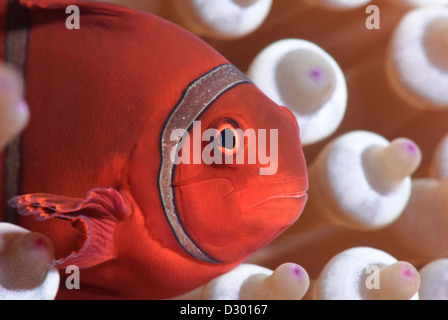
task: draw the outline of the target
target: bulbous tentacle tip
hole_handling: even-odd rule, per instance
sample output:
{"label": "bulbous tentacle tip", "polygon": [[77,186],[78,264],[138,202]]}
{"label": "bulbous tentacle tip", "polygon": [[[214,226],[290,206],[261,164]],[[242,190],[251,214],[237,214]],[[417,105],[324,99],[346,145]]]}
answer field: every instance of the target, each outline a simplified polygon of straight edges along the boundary
{"label": "bulbous tentacle tip", "polygon": [[252,62],[247,71],[248,76],[265,94],[278,104],[289,108],[294,114],[299,125],[301,133],[301,141],[304,146],[316,143],[331,135],[338,128],[344,117],[347,104],[347,86],[345,77],[340,67],[333,57],[320,47],[313,43],[302,39],[283,39],[270,44],[259,53]]}
{"label": "bulbous tentacle tip", "polygon": [[38,232],[31,232],[18,226],[7,223],[0,223],[0,299],[53,299],[58,291],[59,281],[59,274],[56,269],[51,267],[54,260],[54,246],[50,239]]}
{"label": "bulbous tentacle tip", "polygon": [[326,265],[320,274],[313,288],[313,298],[317,299],[332,300],[399,300],[418,299],[418,290],[420,283],[420,278],[418,272],[410,263],[402,261],[397,261],[394,257],[383,251],[369,247],[356,247],[346,250],[333,257]]}
{"label": "bulbous tentacle tip", "polygon": [[28,122],[29,118],[29,112],[28,105],[22,97],[22,86],[20,77],[16,71],[4,64],[0,64],[0,150],[5,147],[7,143],[22,131]]}
{"label": "bulbous tentacle tip", "polygon": [[54,259],[54,246],[50,239],[44,235],[40,233],[34,232],[30,232],[17,239],[18,243],[18,248],[26,258],[30,264],[37,266],[45,267],[51,264]]}
{"label": "bulbous tentacle tip", "polygon": [[223,275],[212,280],[197,292],[193,292],[185,296],[186,297],[206,300],[210,299],[215,300],[225,300],[229,299],[236,300],[299,300],[303,298],[309,287],[310,280],[307,272],[300,266],[294,263],[284,263],[275,269],[274,271],[254,264],[244,264],[240,265],[231,271]]}
{"label": "bulbous tentacle tip", "polygon": [[[309,207],[314,208],[314,219],[309,218],[307,230],[338,225],[355,230],[373,230],[382,228],[391,224],[400,217],[409,200],[411,189],[411,175],[419,165],[421,160],[421,153],[418,146],[408,138],[399,138],[392,142],[374,132],[358,130],[345,133],[330,141],[318,155],[313,163],[309,168],[310,183],[309,200]],[[325,201],[318,202],[313,200],[325,197]]]}
{"label": "bulbous tentacle tip", "polygon": [[273,285],[268,286],[273,292],[274,296],[278,299],[287,300],[298,300],[302,299],[308,290],[310,284],[310,280],[307,271],[301,266],[297,264],[293,263],[284,263],[275,269],[272,275],[265,280],[272,279]]}
{"label": "bulbous tentacle tip", "polygon": [[245,280],[240,290],[240,296],[244,299],[271,300],[299,300],[303,298],[309,287],[310,280],[308,275],[304,268],[294,263],[284,263],[269,273],[265,273],[255,272]]}
{"label": "bulbous tentacle tip", "polygon": [[[387,75],[392,86],[398,95],[412,106],[423,109],[434,108],[448,108],[448,93],[445,89],[448,85],[448,6],[436,6],[437,1],[415,0],[402,1],[423,7],[411,10],[401,19],[391,39],[389,54],[386,65]],[[424,3],[430,4],[431,2],[435,5],[425,7]]]}
{"label": "bulbous tentacle tip", "polygon": [[392,141],[385,147],[373,146],[365,150],[364,160],[366,175],[370,180],[372,187],[381,193],[387,193],[401,185],[405,179],[411,176],[417,169],[421,163],[422,155],[420,149],[412,140],[405,138],[398,138]]}
{"label": "bulbous tentacle tip", "polygon": [[419,290],[420,300],[448,300],[448,258],[440,258],[432,261],[428,263],[420,269],[420,273],[421,283]]}
{"label": "bulbous tentacle tip", "polygon": [[399,261],[386,267],[380,271],[380,286],[378,290],[370,290],[371,296],[372,298],[380,300],[409,300],[417,293],[420,285],[420,277],[418,272],[412,264],[403,261]]}

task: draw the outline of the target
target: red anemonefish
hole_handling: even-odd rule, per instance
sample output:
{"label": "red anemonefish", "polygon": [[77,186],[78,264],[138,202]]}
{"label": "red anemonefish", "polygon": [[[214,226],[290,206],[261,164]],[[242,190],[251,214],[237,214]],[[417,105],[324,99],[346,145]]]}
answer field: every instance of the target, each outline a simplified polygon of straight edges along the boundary
{"label": "red anemonefish", "polygon": [[[169,298],[190,290],[235,267],[249,255],[275,238],[298,218],[306,202],[307,172],[296,120],[288,110],[273,103],[242,73],[203,41],[177,26],[152,15],[105,3],[55,0],[20,0],[18,7],[22,18],[16,19],[7,0],[0,2],[0,60],[8,60],[22,50],[25,92],[31,115],[30,123],[20,138],[20,171],[17,196],[9,200],[2,195],[3,215],[13,206],[20,215],[18,222],[22,227],[48,235],[55,245],[56,257],[55,266],[63,271],[69,264],[81,268],[79,290],[64,290],[64,280],[58,298]],[[249,136],[238,134],[236,129],[276,130],[278,140],[266,139],[257,145],[258,152],[271,150],[278,152],[274,174],[260,174],[260,170],[271,165],[258,159],[253,163],[248,163],[249,153],[244,154],[245,163],[174,163],[171,158],[189,150],[192,157],[207,148],[207,141],[193,142],[208,129],[215,129],[213,157],[234,158],[248,149]],[[66,7],[73,3],[80,9],[80,29],[68,29]],[[13,150],[8,148],[2,158],[2,189],[8,188],[8,156]],[[21,28],[27,31],[21,46],[13,45],[14,37]],[[188,134],[172,139],[172,131],[182,129]],[[199,132],[193,132],[193,123],[200,122]],[[223,132],[230,133],[232,137],[224,139]],[[27,20],[21,27],[19,19]]]}

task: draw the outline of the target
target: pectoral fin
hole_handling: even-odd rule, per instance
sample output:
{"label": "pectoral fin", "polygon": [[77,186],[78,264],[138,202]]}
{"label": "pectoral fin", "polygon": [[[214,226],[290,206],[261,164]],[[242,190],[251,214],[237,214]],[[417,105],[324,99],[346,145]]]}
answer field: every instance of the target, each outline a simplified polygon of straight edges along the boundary
{"label": "pectoral fin", "polygon": [[72,251],[68,256],[59,259],[55,261],[55,267],[62,269],[69,265],[75,265],[81,268],[88,268],[106,261],[115,258],[114,246],[113,244],[115,227],[117,222],[125,218],[129,214],[124,200],[120,193],[112,188],[107,189],[99,188],[95,188],[88,192],[85,199],[69,197],[51,194],[39,193],[29,194],[17,196],[8,201],[9,205],[16,208],[20,215],[32,215],[36,220],[41,221],[56,218],[70,220],[73,227],[79,231],[81,243],[77,251]]}

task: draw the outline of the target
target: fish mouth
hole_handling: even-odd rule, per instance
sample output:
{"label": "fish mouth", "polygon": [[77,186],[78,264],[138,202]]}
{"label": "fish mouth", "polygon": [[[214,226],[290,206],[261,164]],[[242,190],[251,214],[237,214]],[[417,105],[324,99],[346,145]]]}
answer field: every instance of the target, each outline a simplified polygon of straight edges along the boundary
{"label": "fish mouth", "polygon": [[261,205],[267,202],[278,199],[300,199],[308,197],[306,192],[291,192],[289,193],[283,193],[270,196],[263,199],[257,202],[251,204],[247,204],[243,203],[242,206],[245,209],[250,209]]}
{"label": "fish mouth", "polygon": [[305,201],[307,198],[307,190],[308,186],[306,177],[302,177],[293,179],[271,182],[267,182],[254,185],[248,186],[240,193],[240,206],[242,213],[247,213],[253,209],[273,201],[284,200],[288,199]]}

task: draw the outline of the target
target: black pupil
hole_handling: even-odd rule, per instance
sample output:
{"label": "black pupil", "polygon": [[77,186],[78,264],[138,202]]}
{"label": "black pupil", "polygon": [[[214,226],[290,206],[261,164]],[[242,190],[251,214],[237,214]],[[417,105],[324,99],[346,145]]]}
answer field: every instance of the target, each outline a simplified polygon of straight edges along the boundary
{"label": "black pupil", "polygon": [[235,148],[236,143],[236,139],[235,135],[231,129],[225,129],[221,131],[218,138],[219,138],[219,144],[225,148],[231,150]]}

